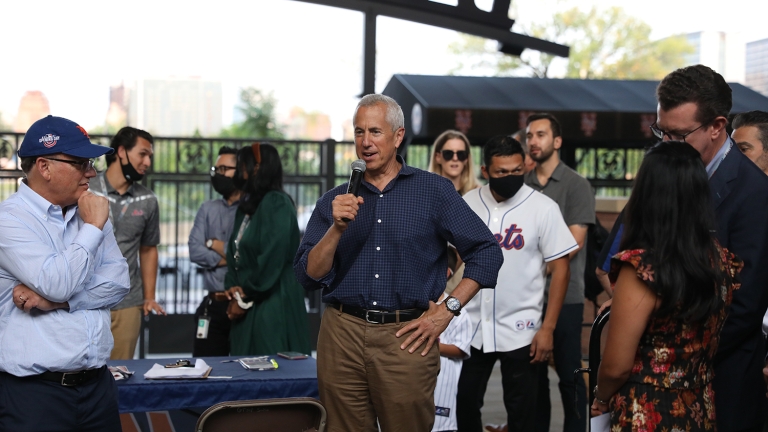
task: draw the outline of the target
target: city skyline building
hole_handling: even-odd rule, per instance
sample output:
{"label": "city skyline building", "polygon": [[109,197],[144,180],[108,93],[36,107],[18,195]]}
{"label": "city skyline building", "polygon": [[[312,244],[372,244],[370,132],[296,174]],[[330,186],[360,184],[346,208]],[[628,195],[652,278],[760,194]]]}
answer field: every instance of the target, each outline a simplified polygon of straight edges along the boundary
{"label": "city skyline building", "polygon": [[746,42],[742,33],[729,33],[717,31],[701,31],[684,35],[694,49],[694,53],[686,55],[686,65],[702,64],[711,68],[722,75],[727,82],[745,83]]}
{"label": "city skyline building", "polygon": [[127,113],[127,124],[160,136],[193,136],[196,132],[204,136],[218,135],[222,128],[222,85],[220,81],[206,80],[199,77],[171,77],[162,79],[158,78],[147,78],[139,80],[131,87],[124,89],[123,98]]}
{"label": "city skyline building", "polygon": [[45,95],[40,91],[27,91],[22,97],[19,103],[19,107],[12,126],[13,132],[25,133],[32,124],[36,121],[51,114],[49,103]]}
{"label": "city skyline building", "polygon": [[746,43],[746,74],[745,85],[762,94],[768,97],[768,38]]}
{"label": "city skyline building", "polygon": [[318,112],[311,112],[307,113],[304,109],[295,106],[291,108],[284,125],[285,137],[289,139],[305,139],[321,141],[331,137],[331,122],[330,117],[326,114]]}

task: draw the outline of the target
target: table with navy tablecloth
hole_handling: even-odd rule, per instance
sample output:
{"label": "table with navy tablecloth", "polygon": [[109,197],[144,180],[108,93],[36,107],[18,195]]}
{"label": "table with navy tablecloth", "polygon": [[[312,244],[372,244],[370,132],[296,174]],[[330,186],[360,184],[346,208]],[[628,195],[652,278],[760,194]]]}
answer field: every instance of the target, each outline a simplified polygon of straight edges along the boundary
{"label": "table with navy tablecloth", "polygon": [[297,397],[318,397],[316,360],[312,358],[297,360],[290,360],[275,356],[279,368],[269,371],[256,371],[248,370],[236,362],[221,362],[225,360],[233,360],[239,357],[201,357],[212,369],[209,377],[232,377],[226,378],[147,380],[142,376],[156,363],[163,365],[175,362],[178,358],[158,359],[123,360],[108,361],[109,366],[124,365],[135,374],[128,379],[117,381],[119,409],[120,413],[128,413],[206,408],[223,401]]}

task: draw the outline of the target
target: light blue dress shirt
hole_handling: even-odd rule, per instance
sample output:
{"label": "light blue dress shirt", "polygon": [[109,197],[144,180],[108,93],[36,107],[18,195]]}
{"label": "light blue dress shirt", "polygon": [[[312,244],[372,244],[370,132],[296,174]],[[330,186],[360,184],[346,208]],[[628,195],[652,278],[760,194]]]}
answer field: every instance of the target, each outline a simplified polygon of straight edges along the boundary
{"label": "light blue dress shirt", "polygon": [[733,146],[733,142],[729,135],[726,140],[713,158],[706,167],[708,177],[710,179]]}
{"label": "light blue dress shirt", "polygon": [[[105,365],[113,346],[109,308],[115,305],[128,293],[130,285],[127,264],[116,243],[111,222],[107,222],[102,230],[83,222],[76,206],[71,206],[63,216],[61,206],[53,205],[22,182],[17,192],[0,204],[0,370],[16,376],[35,375],[46,371],[67,372],[97,368]],[[48,300],[55,302],[69,302],[70,310],[60,309],[44,312],[35,309],[30,313],[23,312],[13,304],[12,289],[21,282]]]}

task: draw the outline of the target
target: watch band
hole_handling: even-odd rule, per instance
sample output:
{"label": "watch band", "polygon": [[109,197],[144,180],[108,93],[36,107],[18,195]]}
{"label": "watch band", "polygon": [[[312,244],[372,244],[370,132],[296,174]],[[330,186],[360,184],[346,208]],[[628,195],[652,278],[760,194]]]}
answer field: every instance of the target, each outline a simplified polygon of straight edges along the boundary
{"label": "watch band", "polygon": [[[450,312],[455,316],[459,316],[463,307],[463,306],[460,301],[456,298],[452,296],[448,296],[445,300],[444,302],[446,306],[446,309]],[[451,299],[459,304],[459,308],[455,310],[452,310],[449,306],[450,301],[451,303]]]}

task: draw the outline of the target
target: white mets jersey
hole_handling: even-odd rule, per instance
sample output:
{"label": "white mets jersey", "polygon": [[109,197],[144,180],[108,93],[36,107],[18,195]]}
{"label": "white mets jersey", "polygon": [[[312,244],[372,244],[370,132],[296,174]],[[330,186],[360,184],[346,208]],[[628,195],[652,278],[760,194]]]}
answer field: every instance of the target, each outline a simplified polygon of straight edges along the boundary
{"label": "white mets jersey", "polygon": [[529,345],[541,325],[546,277],[546,263],[567,255],[579,247],[564,221],[558,206],[553,200],[524,184],[512,198],[498,203],[487,185],[465,194],[463,198],[486,224],[499,242],[504,258],[495,289],[482,289],[463,309],[470,314],[473,326],[472,347],[488,352],[507,352]]}

